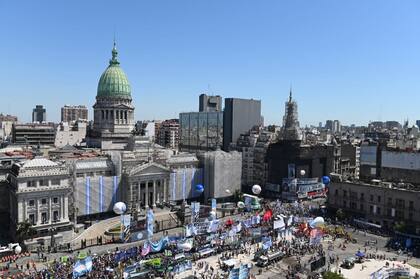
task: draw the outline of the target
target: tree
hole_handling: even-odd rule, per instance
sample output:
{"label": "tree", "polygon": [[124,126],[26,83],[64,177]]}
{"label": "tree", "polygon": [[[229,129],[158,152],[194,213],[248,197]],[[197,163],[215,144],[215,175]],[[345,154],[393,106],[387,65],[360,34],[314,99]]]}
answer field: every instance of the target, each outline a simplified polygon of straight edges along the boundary
{"label": "tree", "polygon": [[19,243],[23,243],[23,241],[29,238],[30,238],[36,234],[36,230],[32,227],[32,224],[28,221],[30,220],[25,220],[25,221],[18,223],[17,229],[16,232],[16,238]]}
{"label": "tree", "polygon": [[336,212],[336,216],[339,221],[340,219],[340,221],[344,219],[345,215],[344,211],[340,208],[340,210],[339,208]]}
{"label": "tree", "polygon": [[243,199],[243,194],[240,190],[236,190],[233,195],[235,203],[236,202],[237,202]]}
{"label": "tree", "polygon": [[344,276],[340,274],[334,272],[328,271],[324,273],[322,278],[325,279],[344,279]]}

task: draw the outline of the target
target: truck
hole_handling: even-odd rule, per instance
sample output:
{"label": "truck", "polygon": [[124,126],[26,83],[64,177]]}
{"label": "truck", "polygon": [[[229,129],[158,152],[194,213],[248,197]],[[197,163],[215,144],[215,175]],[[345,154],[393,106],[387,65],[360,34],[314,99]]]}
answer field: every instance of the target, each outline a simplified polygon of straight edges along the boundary
{"label": "truck", "polygon": [[272,263],[280,260],[284,257],[284,253],[280,252],[282,251],[278,251],[276,252],[268,253],[265,257],[264,255],[259,257],[257,262],[257,266],[261,267],[265,267]]}

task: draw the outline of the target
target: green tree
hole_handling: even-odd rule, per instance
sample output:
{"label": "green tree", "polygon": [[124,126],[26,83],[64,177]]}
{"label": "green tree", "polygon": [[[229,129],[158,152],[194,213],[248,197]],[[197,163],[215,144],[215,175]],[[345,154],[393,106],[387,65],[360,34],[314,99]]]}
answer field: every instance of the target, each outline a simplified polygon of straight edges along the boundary
{"label": "green tree", "polygon": [[340,219],[340,221],[344,219],[345,215],[344,211],[340,208],[340,210],[339,208],[336,212],[336,216],[339,221]]}
{"label": "green tree", "polygon": [[395,223],[394,228],[394,230],[400,232],[405,233],[407,230],[407,226],[405,222],[403,221]]}
{"label": "green tree", "polygon": [[23,243],[23,241],[34,236],[36,234],[36,230],[32,227],[32,224],[28,221],[30,220],[26,220],[23,222],[18,223],[16,233],[16,238],[19,243]]}
{"label": "green tree", "polygon": [[340,274],[334,272],[328,271],[324,273],[322,278],[325,279],[345,279],[343,278],[345,277]]}

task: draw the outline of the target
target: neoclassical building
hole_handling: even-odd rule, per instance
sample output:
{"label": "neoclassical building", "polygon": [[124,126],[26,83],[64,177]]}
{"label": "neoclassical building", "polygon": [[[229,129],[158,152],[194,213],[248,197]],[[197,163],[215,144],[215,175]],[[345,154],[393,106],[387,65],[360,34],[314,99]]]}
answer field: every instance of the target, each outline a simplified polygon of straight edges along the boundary
{"label": "neoclassical building", "polygon": [[109,65],[99,79],[96,98],[96,102],[93,107],[94,109],[94,121],[87,142],[89,146],[98,147],[104,150],[121,150],[125,149],[132,131],[135,125],[134,120],[134,106],[132,105],[131,88],[126,75],[120,66],[120,63],[117,58],[118,54],[114,41],[114,46],[112,50],[112,57],[109,62]]}
{"label": "neoclassical building", "polygon": [[54,228],[58,231],[62,230],[66,230],[71,227],[69,216],[69,197],[71,194],[71,189],[69,185],[69,171],[67,166],[44,158],[36,158],[25,162],[14,164],[8,178],[10,188],[10,206],[11,228],[12,230],[16,229],[17,224],[21,222],[29,221],[40,235],[47,234],[49,229]]}

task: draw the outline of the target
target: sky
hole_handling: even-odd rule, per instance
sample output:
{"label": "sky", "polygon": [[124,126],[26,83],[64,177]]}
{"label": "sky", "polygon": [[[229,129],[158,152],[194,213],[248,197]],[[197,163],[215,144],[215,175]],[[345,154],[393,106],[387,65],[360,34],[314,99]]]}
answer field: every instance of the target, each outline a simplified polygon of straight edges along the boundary
{"label": "sky", "polygon": [[328,119],[338,119],[345,124],[366,124],[370,121],[403,120],[408,118],[412,122],[420,118],[420,1],[353,0],[349,1],[325,0],[210,0],[96,1],[92,0],[58,1],[0,1],[0,112],[17,115],[22,122],[31,121],[31,113],[36,104],[43,104],[47,110],[47,121],[60,121],[60,107],[66,104],[89,106],[91,120],[99,77],[107,67],[115,34],[121,65],[131,84],[136,120],[178,118],[179,112],[198,111],[198,96],[202,93],[218,94],[224,97],[253,98],[262,100],[262,112],[266,124],[280,124],[291,85],[298,104],[301,125],[315,125]]}

